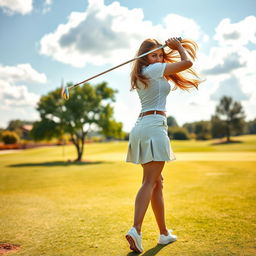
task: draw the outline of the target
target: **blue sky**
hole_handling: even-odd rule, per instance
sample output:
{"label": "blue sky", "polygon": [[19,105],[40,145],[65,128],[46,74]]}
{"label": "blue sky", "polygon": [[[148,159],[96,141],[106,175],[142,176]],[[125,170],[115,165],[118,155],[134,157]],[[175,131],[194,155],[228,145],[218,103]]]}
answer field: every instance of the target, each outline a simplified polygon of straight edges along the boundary
{"label": "blue sky", "polygon": [[[0,127],[6,127],[9,120],[16,119],[35,120],[39,118],[35,108],[40,96],[60,86],[61,78],[66,82],[78,82],[133,57],[142,40],[148,37],[156,38],[163,41],[172,36],[180,36],[194,39],[200,46],[195,67],[203,74],[206,81],[200,87],[199,91],[193,90],[189,93],[178,90],[171,92],[168,98],[167,105],[168,115],[174,116],[180,125],[189,122],[200,120],[209,120],[214,111],[220,97],[224,95],[228,95],[241,102],[244,107],[248,120],[255,118],[256,100],[255,82],[256,78],[255,70],[256,64],[256,1],[252,0],[235,1],[185,0],[181,1],[159,0],[150,1],[142,0],[118,1],[104,0],[36,0],[0,0],[0,31],[1,35],[0,46]],[[117,99],[114,104],[116,120],[123,122],[125,131],[129,131],[135,122],[140,109],[140,105],[136,92],[129,92],[129,80],[130,64],[91,81],[92,85],[106,80],[110,86],[118,90]]]}

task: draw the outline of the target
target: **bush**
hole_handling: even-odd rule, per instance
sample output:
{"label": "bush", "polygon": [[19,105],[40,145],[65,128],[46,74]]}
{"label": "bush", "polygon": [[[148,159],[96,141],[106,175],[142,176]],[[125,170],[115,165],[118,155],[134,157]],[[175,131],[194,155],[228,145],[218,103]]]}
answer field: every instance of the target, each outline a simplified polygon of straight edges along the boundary
{"label": "bush", "polygon": [[6,130],[8,131],[3,131],[1,136],[2,138],[2,142],[3,140],[4,144],[14,144],[18,142],[19,140],[19,136],[14,132],[10,131]]}
{"label": "bush", "polygon": [[171,139],[178,140],[189,140],[190,138],[188,131],[184,128],[178,127],[169,127],[168,130],[168,134]]}

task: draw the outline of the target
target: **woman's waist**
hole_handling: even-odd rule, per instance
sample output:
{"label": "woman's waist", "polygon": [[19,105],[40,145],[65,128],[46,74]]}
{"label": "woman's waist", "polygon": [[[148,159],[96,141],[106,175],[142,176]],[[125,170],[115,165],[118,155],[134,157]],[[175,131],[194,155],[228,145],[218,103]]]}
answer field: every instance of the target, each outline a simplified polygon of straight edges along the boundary
{"label": "woman's waist", "polygon": [[140,117],[137,118],[135,125],[135,127],[138,126],[142,126],[140,125],[147,127],[147,126],[149,127],[157,125],[157,126],[160,125],[164,124],[165,126],[167,123],[167,117],[163,115],[155,114],[151,114],[153,115],[147,115]]}
{"label": "woman's waist", "polygon": [[159,110],[153,109],[155,110],[151,110],[141,111],[140,115],[139,113],[139,118],[142,117],[150,115],[161,115],[165,117],[166,117],[166,111],[164,110]]}

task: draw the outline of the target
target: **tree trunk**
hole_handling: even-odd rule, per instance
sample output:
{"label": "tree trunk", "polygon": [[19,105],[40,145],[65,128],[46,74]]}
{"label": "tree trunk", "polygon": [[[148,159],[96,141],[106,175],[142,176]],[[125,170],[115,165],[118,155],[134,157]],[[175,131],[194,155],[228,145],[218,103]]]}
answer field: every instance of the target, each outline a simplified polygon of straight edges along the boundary
{"label": "tree trunk", "polygon": [[227,142],[230,142],[230,127],[228,122],[227,121],[226,132],[227,138]]}
{"label": "tree trunk", "polygon": [[82,153],[81,147],[77,153],[78,153],[78,156],[76,160],[74,161],[80,162],[82,159],[83,151]]}
{"label": "tree trunk", "polygon": [[77,154],[77,159],[74,161],[79,162],[82,160],[82,159],[84,147],[85,135],[84,133],[82,136],[80,136],[76,134],[77,135],[73,135],[72,134],[71,139],[76,148]]}

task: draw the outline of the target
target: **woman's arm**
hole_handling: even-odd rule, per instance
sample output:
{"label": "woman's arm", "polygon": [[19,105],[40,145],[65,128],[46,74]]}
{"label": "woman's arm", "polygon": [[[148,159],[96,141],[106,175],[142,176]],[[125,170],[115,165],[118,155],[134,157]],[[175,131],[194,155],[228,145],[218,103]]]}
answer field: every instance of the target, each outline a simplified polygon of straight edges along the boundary
{"label": "woman's arm", "polygon": [[185,50],[178,39],[174,38],[171,38],[166,41],[167,46],[171,49],[177,50],[178,51],[180,55],[181,61],[174,63],[167,63],[166,66],[164,73],[164,75],[169,75],[183,71],[189,68],[193,65],[192,61],[190,60],[189,59],[187,55]]}

